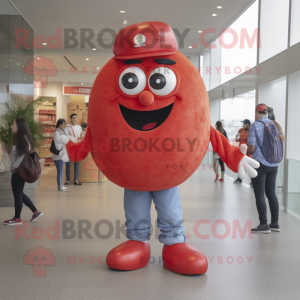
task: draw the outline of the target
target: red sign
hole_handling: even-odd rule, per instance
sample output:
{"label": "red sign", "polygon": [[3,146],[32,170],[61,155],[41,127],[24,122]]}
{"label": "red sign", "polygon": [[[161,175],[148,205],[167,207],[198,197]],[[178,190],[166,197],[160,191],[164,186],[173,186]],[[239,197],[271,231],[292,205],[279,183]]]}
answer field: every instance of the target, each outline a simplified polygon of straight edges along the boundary
{"label": "red sign", "polygon": [[64,86],[64,94],[79,95],[90,95],[91,89],[92,89],[91,87],[87,87],[79,86],[81,87],[71,86]]}

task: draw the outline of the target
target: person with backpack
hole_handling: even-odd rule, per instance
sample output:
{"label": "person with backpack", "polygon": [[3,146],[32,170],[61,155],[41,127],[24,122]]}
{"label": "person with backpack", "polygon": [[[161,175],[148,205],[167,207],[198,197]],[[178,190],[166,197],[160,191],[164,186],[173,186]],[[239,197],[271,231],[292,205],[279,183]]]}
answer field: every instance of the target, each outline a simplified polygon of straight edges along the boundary
{"label": "person with backpack", "polygon": [[56,125],[56,129],[53,135],[53,139],[50,150],[51,151],[53,155],[52,159],[56,167],[57,171],[57,178],[58,190],[64,192],[67,190],[67,187],[63,185],[62,184],[64,168],[65,163],[60,156],[59,153],[63,148],[64,143],[66,142],[60,137],[64,136],[68,137],[68,136],[65,130],[66,124],[66,123],[65,119],[59,119]]}
{"label": "person with backpack", "polygon": [[[224,163],[215,151],[213,151],[213,168],[216,175],[215,182],[217,181],[219,177],[218,168],[218,163],[220,164],[221,168],[221,177],[219,180],[220,182],[224,182],[225,167]],[[217,121],[215,126],[217,130],[223,134],[226,138],[228,141],[228,137],[226,132],[225,129],[224,129],[221,121]]]}
{"label": "person with backpack", "polygon": [[[255,116],[255,122],[251,125],[248,139],[249,151],[253,159],[259,161],[260,167],[256,170],[258,174],[252,181],[260,223],[257,228],[251,228],[253,233],[269,233],[272,231],[280,232],[280,228],[278,223],[279,215],[279,205],[275,190],[278,165],[283,156],[283,146],[280,133],[273,121],[268,118],[268,107],[264,104],[260,104],[256,107]],[[271,213],[271,223],[268,225],[267,218],[267,210],[265,198],[265,193],[268,199]]]}
{"label": "person with backpack", "polygon": [[23,202],[33,213],[30,223],[34,221],[38,218],[44,214],[36,209],[30,198],[24,194],[24,190],[25,182],[23,178],[18,174],[18,168],[22,163],[25,157],[25,154],[30,153],[34,148],[34,144],[31,133],[29,129],[28,124],[24,118],[18,118],[12,122],[11,128],[13,135],[13,144],[11,160],[10,167],[11,173],[12,171],[11,185],[14,197],[15,215],[12,219],[3,221],[5,225],[13,225],[22,224],[21,217],[21,213],[23,206]]}

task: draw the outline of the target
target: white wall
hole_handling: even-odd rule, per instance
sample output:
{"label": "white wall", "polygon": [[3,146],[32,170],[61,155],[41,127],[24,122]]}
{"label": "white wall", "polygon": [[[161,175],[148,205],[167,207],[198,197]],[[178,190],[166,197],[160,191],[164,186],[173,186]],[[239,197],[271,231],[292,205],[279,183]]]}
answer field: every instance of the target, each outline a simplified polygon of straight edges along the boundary
{"label": "white wall", "polygon": [[300,144],[298,124],[299,123],[300,101],[299,102],[300,90],[300,70],[298,72],[291,74],[289,78],[289,91],[288,114],[288,125],[287,148],[287,159],[289,159],[288,174],[289,178],[288,183],[288,189],[289,193],[300,193],[299,177],[300,157]]}
{"label": "white wall", "polygon": [[300,147],[299,130],[298,126],[300,117],[300,71],[290,75],[289,82],[289,93],[288,116],[288,131],[287,158],[298,160],[300,161]]}
{"label": "white wall", "polygon": [[290,44],[291,46],[299,42],[300,42],[300,29],[299,31],[300,25],[300,0],[292,0],[292,14],[291,33],[291,40]]}

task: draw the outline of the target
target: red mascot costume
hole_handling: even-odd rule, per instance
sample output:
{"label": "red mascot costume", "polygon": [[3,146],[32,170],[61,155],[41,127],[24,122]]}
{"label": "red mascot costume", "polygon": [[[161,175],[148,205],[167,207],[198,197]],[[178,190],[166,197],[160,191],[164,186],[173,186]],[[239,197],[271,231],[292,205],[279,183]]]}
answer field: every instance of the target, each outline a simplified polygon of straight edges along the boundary
{"label": "red mascot costume", "polygon": [[106,263],[111,268],[122,270],[134,270],[146,266],[150,257],[150,207],[153,199],[158,215],[158,226],[161,232],[159,239],[164,244],[162,256],[165,269],[181,274],[202,274],[207,271],[208,265],[206,257],[198,250],[185,242],[184,228],[181,223],[181,210],[178,186],[191,176],[199,166],[207,150],[210,140],[214,150],[232,171],[239,173],[239,177],[243,179],[246,170],[251,177],[255,177],[258,163],[245,156],[246,149],[230,145],[226,138],[210,125],[209,100],[203,81],[199,73],[186,56],[179,52],[175,36],[169,25],[161,22],[144,22],[131,25],[122,29],[117,35],[113,51],[115,56],[102,68],[95,81],[90,95],[87,132],[84,141],[74,145],[70,140],[66,146],[69,158],[73,161],[79,161],[85,158],[90,151],[96,164],[109,180],[120,186],[125,188],[124,201],[127,236],[129,240],[112,249],[107,256]]}

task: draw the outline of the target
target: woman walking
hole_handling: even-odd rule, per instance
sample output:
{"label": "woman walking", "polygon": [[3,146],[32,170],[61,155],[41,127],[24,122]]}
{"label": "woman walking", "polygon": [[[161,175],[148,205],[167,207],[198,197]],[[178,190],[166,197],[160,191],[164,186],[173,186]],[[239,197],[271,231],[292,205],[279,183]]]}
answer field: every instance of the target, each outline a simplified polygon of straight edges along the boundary
{"label": "woman walking", "polygon": [[[216,152],[213,152],[213,168],[216,175],[215,182],[217,181],[219,177],[218,168],[218,161],[221,167],[221,179],[219,179],[220,182],[224,182],[224,179],[225,167],[224,163],[221,159]],[[221,121],[217,121],[215,126],[217,130],[223,134],[226,138],[228,141],[228,137],[226,132],[225,129],[224,129]]]}
{"label": "woman walking", "polygon": [[57,155],[53,153],[53,157],[52,158],[57,170],[57,178],[58,190],[61,191],[65,192],[67,189],[67,187],[63,185],[62,184],[64,167],[65,163],[59,155],[59,151],[61,151],[63,147],[64,143],[61,138],[63,136],[68,136],[66,132],[65,131],[66,123],[65,119],[59,119],[56,125],[56,129],[53,135],[53,140],[55,147],[57,151]]}
{"label": "woman walking", "polygon": [[31,133],[28,126],[26,119],[18,118],[12,122],[11,128],[13,135],[13,144],[11,162],[10,167],[11,173],[12,171],[11,185],[14,197],[15,215],[11,220],[5,220],[3,224],[10,225],[22,224],[21,218],[21,214],[23,203],[33,212],[30,222],[33,222],[43,214],[42,212],[38,211],[28,196],[24,194],[23,189],[24,191],[25,181],[18,175],[17,170],[21,164],[24,158],[26,153],[31,153],[34,149],[34,145]]}

